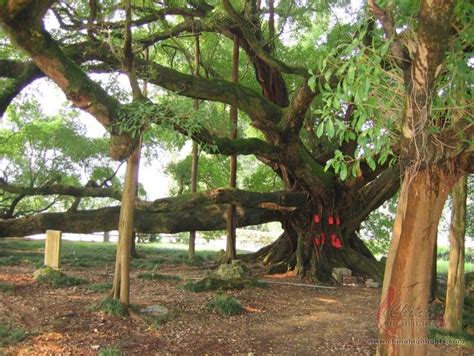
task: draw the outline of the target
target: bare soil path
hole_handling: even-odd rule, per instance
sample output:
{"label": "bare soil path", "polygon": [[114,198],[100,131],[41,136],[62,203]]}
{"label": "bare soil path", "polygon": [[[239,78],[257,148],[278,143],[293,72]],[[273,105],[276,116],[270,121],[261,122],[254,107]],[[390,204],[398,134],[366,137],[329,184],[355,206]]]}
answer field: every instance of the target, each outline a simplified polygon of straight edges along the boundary
{"label": "bare soil path", "polygon": [[[369,344],[367,340],[377,338],[375,316],[379,300],[379,290],[360,287],[343,287],[335,289],[316,289],[276,284],[269,285],[265,288],[249,288],[225,293],[237,297],[245,308],[245,313],[235,316],[223,316],[209,310],[206,305],[215,296],[213,292],[196,293],[185,291],[179,287],[184,281],[149,281],[136,278],[136,270],[132,279],[132,303],[142,307],[153,304],[160,304],[173,311],[174,317],[157,328],[152,327],[138,314],[132,314],[130,318],[108,316],[88,309],[91,304],[103,299],[106,292],[98,293],[90,291],[87,285],[57,289],[38,284],[32,277],[34,267],[20,266],[10,267],[0,266],[0,281],[14,285],[14,290],[0,292],[0,318],[9,320],[28,332],[28,336],[23,342],[0,350],[0,354],[25,355],[93,355],[106,348],[117,347],[127,355],[188,354],[242,354],[341,355],[371,355],[375,353],[375,346]],[[67,274],[85,278],[94,283],[110,282],[113,277],[96,268],[65,268]],[[191,266],[171,266],[162,265],[159,272],[189,278],[202,276],[203,269]],[[474,350],[456,346],[439,345],[430,347],[430,355],[465,355],[474,354]],[[280,281],[300,282],[290,276],[279,276]],[[279,278],[261,275],[261,279]]]}

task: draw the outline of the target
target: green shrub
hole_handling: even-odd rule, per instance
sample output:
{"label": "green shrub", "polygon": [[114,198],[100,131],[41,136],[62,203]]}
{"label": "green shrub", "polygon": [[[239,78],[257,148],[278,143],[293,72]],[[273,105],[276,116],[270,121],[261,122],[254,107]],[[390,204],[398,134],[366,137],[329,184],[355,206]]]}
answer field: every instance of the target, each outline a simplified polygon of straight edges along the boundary
{"label": "green shrub", "polygon": [[116,316],[126,316],[127,312],[123,305],[121,304],[119,300],[110,298],[107,298],[98,303],[92,304],[89,308],[89,310],[96,311],[100,311],[106,314]]}
{"label": "green shrub", "polygon": [[235,297],[231,296],[221,295],[216,295],[212,301],[207,304],[208,308],[216,311],[223,315],[234,315],[242,313],[243,309],[239,301]]}
{"label": "green shrub", "polygon": [[202,279],[194,281],[193,280],[189,280],[183,285],[180,287],[184,290],[194,292],[218,291],[233,290],[240,290],[246,287],[266,287],[265,283],[252,278],[238,279],[232,279],[226,280],[218,278],[211,276],[209,276]]}
{"label": "green shrub", "polygon": [[24,331],[20,329],[13,327],[10,325],[3,322],[0,322],[0,347],[3,347],[9,345],[18,343],[24,340],[26,335]]}
{"label": "green shrub", "polygon": [[433,328],[429,330],[429,339],[439,340],[443,340],[447,343],[454,345],[458,345],[466,347],[474,347],[474,336],[467,333],[463,331],[458,333],[451,333],[443,329]]}
{"label": "green shrub", "polygon": [[139,279],[149,280],[153,280],[172,281],[177,281],[181,280],[181,277],[173,275],[168,275],[156,273],[148,272],[143,272],[136,274]]}
{"label": "green shrub", "polygon": [[99,351],[98,356],[120,356],[124,354],[119,346],[107,346]]}
{"label": "green shrub", "polygon": [[71,276],[68,276],[62,272],[58,270],[54,269],[50,267],[44,267],[34,272],[34,277],[36,281],[42,284],[47,284],[52,286],[56,288],[66,287],[80,285],[88,283],[88,281],[84,279]]}
{"label": "green shrub", "polygon": [[11,284],[4,282],[0,282],[0,292],[9,293],[10,293],[14,292],[15,288],[15,286]]}
{"label": "green shrub", "polygon": [[88,286],[88,290],[98,293],[100,292],[104,292],[112,289],[113,284],[111,283],[96,283]]}

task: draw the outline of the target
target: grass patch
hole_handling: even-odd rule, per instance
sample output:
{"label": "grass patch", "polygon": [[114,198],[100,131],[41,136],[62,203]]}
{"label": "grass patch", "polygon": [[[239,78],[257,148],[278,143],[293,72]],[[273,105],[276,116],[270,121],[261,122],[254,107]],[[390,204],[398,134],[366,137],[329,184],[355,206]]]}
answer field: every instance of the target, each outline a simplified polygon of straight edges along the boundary
{"label": "grass patch", "polygon": [[118,346],[108,346],[102,349],[98,352],[98,356],[119,356],[123,355],[122,349]]}
{"label": "grass patch", "polygon": [[194,292],[199,292],[223,290],[242,289],[245,287],[245,283],[241,280],[225,280],[209,277],[207,277],[200,280],[194,281],[189,279],[181,288],[184,290]]}
{"label": "grass patch", "polygon": [[84,279],[66,275],[62,272],[49,267],[44,267],[34,272],[34,277],[38,283],[50,285],[56,288],[66,287],[80,285],[88,283],[88,281]]}
{"label": "grass patch", "polygon": [[150,272],[141,272],[137,274],[138,279],[151,280],[171,281],[180,281],[181,277],[174,275],[168,275]]}
{"label": "grass patch", "polygon": [[181,288],[186,291],[195,292],[217,291],[234,290],[240,290],[246,287],[255,287],[264,288],[268,285],[253,278],[238,279],[234,279],[226,280],[210,276],[209,276],[199,280],[188,280]]}
{"label": "grass patch", "polygon": [[[187,257],[187,250],[181,246],[166,244],[155,243],[149,244],[137,244],[137,252],[145,257],[142,259],[133,259],[131,263],[133,268],[149,270],[156,270],[161,264],[174,265],[186,264],[200,266],[207,261],[212,261],[215,252],[211,251],[197,251],[195,261],[189,261]],[[113,268],[116,254],[116,244],[112,243],[68,241],[64,240],[61,247],[61,265],[69,267],[92,267],[105,268],[107,264]],[[0,242],[0,265],[11,266],[28,264],[39,268],[43,265],[45,240],[33,240],[14,238],[2,239]]]}
{"label": "grass patch", "polygon": [[13,293],[15,290],[15,286],[9,283],[4,282],[0,282],[0,292],[7,293]]}
{"label": "grass patch", "polygon": [[443,329],[433,328],[429,330],[429,339],[437,340],[441,340],[447,343],[447,344],[464,346],[465,347],[474,347],[474,336],[467,333],[463,331],[458,333],[450,333]]}
{"label": "grass patch", "polygon": [[0,322],[0,347],[6,347],[4,346],[15,344],[20,342],[24,340],[26,336],[26,332],[21,329],[12,326],[6,323],[2,322]]}
{"label": "grass patch", "polygon": [[92,292],[98,293],[108,291],[112,289],[113,285],[112,283],[96,283],[88,286],[88,290]]}
{"label": "grass patch", "polygon": [[13,252],[7,256],[0,256],[0,265],[5,266],[13,266],[25,264],[36,265],[34,266],[41,265],[43,261],[43,255],[39,253],[25,252]]}
{"label": "grass patch", "polygon": [[158,269],[163,262],[165,260],[161,258],[156,258],[152,259],[134,259],[130,262],[132,267],[137,269],[154,270]]}
{"label": "grass patch", "polygon": [[227,316],[241,314],[244,310],[240,303],[236,298],[232,296],[221,295],[217,295],[206,305],[211,309],[223,315]]}
{"label": "grass patch", "polygon": [[[447,277],[448,272],[449,268],[449,261],[445,260],[442,260],[438,259],[437,262],[437,274],[440,275]],[[474,271],[474,263],[469,262],[465,262],[464,267],[465,274],[469,272]]]}
{"label": "grass patch", "polygon": [[165,315],[157,316],[150,318],[149,319],[149,325],[153,328],[158,330],[161,326],[168,322],[173,320],[176,318],[176,314],[174,312],[170,312]]}
{"label": "grass patch", "polygon": [[117,316],[126,316],[127,312],[123,305],[121,304],[119,300],[115,299],[107,298],[101,301],[102,302],[92,304],[89,308],[89,310],[94,311],[100,311],[108,315]]}

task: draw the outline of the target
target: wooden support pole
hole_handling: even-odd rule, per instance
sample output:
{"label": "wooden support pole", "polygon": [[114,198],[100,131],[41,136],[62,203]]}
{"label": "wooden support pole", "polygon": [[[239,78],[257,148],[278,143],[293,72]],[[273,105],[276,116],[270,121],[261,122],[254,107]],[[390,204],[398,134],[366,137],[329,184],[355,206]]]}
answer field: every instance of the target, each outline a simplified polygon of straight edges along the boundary
{"label": "wooden support pole", "polygon": [[61,242],[62,232],[54,230],[46,230],[45,245],[44,265],[52,268],[56,268],[56,269],[60,268],[60,262]]}

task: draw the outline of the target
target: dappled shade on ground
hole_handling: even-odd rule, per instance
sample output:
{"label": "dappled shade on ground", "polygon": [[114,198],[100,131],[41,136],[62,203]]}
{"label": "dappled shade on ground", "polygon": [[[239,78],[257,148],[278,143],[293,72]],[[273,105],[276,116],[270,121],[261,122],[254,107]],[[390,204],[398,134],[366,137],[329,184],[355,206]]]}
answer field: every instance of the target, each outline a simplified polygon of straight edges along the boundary
{"label": "dappled shade on ground", "polygon": [[[223,295],[236,297],[244,309],[242,314],[226,316],[208,308],[216,296],[215,292],[192,293],[181,288],[186,279],[203,277],[212,254],[199,255],[200,266],[184,264],[186,252],[139,247],[139,253],[144,257],[133,262],[141,268],[133,268],[131,283],[132,292],[131,301],[138,308],[132,308],[131,317],[110,316],[90,308],[91,304],[102,301],[108,292],[94,286],[104,286],[111,281],[110,261],[101,260],[101,256],[114,249],[115,245],[65,243],[67,253],[74,248],[82,263],[81,267],[65,263],[63,271],[68,275],[87,279],[91,284],[57,289],[34,281],[32,274],[36,267],[31,263],[23,263],[12,266],[0,265],[0,283],[13,287],[0,289],[0,315],[18,328],[26,331],[26,340],[0,350],[9,353],[67,353],[91,355],[108,348],[117,348],[127,354],[184,353],[245,353],[322,354],[335,353],[339,354],[374,353],[375,347],[366,340],[377,338],[375,317],[379,299],[379,290],[356,287],[343,287],[335,289],[315,289],[276,284],[222,292]],[[143,307],[156,304],[166,307],[171,313],[167,319],[154,322],[137,312]],[[431,354],[460,354],[474,350],[452,346],[431,346]],[[279,281],[301,282],[290,275],[264,276],[261,267],[252,266],[253,275],[263,279],[275,278]],[[40,242],[24,242],[11,244],[16,251],[28,253],[40,248]],[[175,278],[138,279],[139,272],[148,272],[163,276],[182,276],[182,281]],[[2,244],[2,250],[9,253],[6,244]],[[86,266],[88,260],[92,265]]]}

